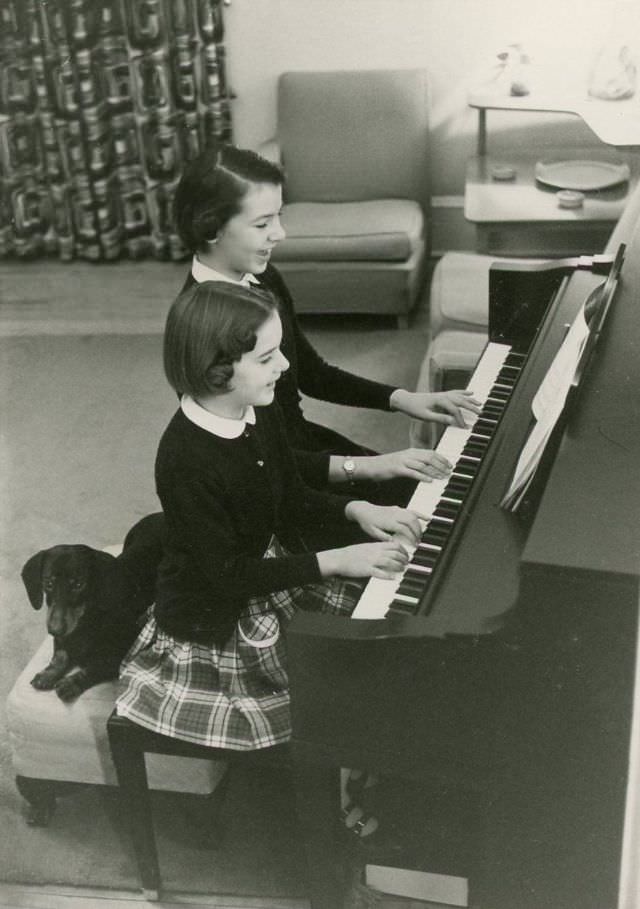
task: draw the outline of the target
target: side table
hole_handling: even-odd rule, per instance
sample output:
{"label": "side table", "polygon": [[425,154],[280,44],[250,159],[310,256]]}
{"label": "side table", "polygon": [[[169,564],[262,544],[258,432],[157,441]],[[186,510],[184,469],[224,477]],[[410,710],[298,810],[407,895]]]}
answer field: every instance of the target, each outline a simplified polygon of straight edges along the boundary
{"label": "side table", "polygon": [[[564,148],[555,155],[548,150],[534,155],[515,154],[499,160],[490,156],[478,156],[470,159],[467,169],[465,192],[465,217],[477,225],[477,251],[494,255],[519,256],[564,256],[597,253],[602,251],[636,181],[634,176],[627,182],[602,190],[586,192],[584,203],[580,208],[566,209],[559,206],[555,189],[538,182],[535,177],[535,163],[542,158],[564,160],[585,157]],[[496,180],[493,175],[495,166],[507,164],[515,169],[515,177],[510,180]]]}

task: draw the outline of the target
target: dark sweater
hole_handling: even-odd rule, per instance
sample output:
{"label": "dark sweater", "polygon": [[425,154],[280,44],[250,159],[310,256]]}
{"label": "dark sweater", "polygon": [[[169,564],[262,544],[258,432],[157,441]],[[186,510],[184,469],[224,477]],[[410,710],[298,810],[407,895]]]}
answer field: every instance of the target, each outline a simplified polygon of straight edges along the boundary
{"label": "dark sweater", "polygon": [[[328,482],[329,458],[333,450],[326,430],[305,419],[301,405],[300,392],[317,399],[339,404],[390,411],[389,399],[395,388],[345,371],[326,362],[315,350],[301,331],[296,315],[292,298],[282,277],[275,267],[269,264],[263,274],[257,277],[261,286],[269,290],[277,299],[283,328],[281,350],[290,363],[289,368],[280,378],[276,386],[276,399],[283,411],[289,440],[296,451],[298,466],[305,481],[318,489]],[[184,288],[196,283],[190,272]],[[354,443],[352,454],[360,453],[359,447]]]}
{"label": "dark sweater", "polygon": [[[176,638],[224,644],[248,598],[321,581],[316,554],[303,551],[299,531],[310,522],[327,528],[328,546],[333,524],[345,525],[344,509],[350,499],[311,489],[301,480],[289,446],[280,409],[277,404],[256,409],[256,426],[248,425],[240,438],[225,439],[195,425],[178,409],[161,438],[156,461],[156,485],[167,523],[166,551],[159,572],[155,615],[161,628]],[[279,558],[262,558],[273,533],[294,554]]]}

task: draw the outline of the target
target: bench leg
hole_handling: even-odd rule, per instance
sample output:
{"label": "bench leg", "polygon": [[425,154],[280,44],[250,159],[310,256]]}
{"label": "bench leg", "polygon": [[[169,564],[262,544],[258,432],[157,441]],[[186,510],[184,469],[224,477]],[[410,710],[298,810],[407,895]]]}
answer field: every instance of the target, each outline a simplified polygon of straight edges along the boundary
{"label": "bench leg", "polygon": [[56,804],[56,785],[51,781],[17,775],[15,779],[17,789],[23,798],[27,801],[28,805],[26,817],[27,823],[31,826],[47,827],[55,810]]}
{"label": "bench leg", "polygon": [[136,745],[135,737],[128,734],[122,734],[120,728],[114,725],[108,727],[110,746],[118,780],[123,810],[131,833],[143,894],[147,900],[158,900],[160,893],[160,875],[147,775],[143,750]]}

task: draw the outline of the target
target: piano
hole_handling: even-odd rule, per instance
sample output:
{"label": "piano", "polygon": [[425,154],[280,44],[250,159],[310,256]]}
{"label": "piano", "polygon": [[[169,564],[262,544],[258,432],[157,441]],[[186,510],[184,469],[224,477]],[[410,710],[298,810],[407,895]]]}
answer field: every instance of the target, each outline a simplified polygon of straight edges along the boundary
{"label": "piano", "polygon": [[[596,298],[610,264],[587,258],[491,269],[489,341],[469,385],[484,406],[474,426],[446,429],[437,448],[455,465],[447,480],[418,484],[411,503],[427,516],[423,536],[403,576],[393,581],[370,580],[350,619],[306,613],[296,615],[287,632],[293,727],[292,751],[298,813],[307,856],[312,909],[336,909],[342,905],[345,864],[338,815],[339,767],[354,767],[461,797],[470,808],[465,850],[456,857],[457,833],[452,820],[452,854],[444,867],[424,866],[423,871],[461,876],[468,882],[468,905],[480,909],[613,909],[618,905],[636,660],[640,564],[640,237],[628,252],[611,307],[587,367],[551,437],[534,480],[517,512],[500,507],[531,424],[531,402],[572,322],[588,298]],[[402,867],[402,856],[389,863]]]}

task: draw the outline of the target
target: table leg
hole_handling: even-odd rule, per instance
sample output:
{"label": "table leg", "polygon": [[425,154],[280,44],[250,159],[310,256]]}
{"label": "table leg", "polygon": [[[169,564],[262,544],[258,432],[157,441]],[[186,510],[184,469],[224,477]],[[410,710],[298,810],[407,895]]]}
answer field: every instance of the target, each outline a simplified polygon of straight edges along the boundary
{"label": "table leg", "polygon": [[478,156],[483,156],[486,154],[487,144],[486,119],[486,109],[482,108],[478,108],[478,121],[477,144],[477,152]]}
{"label": "table leg", "polygon": [[304,844],[307,863],[310,905],[312,909],[340,909],[343,904],[345,887],[344,856],[339,853],[337,827],[339,820],[340,798],[340,768],[323,765],[299,747],[293,745],[294,782],[298,817]]}

